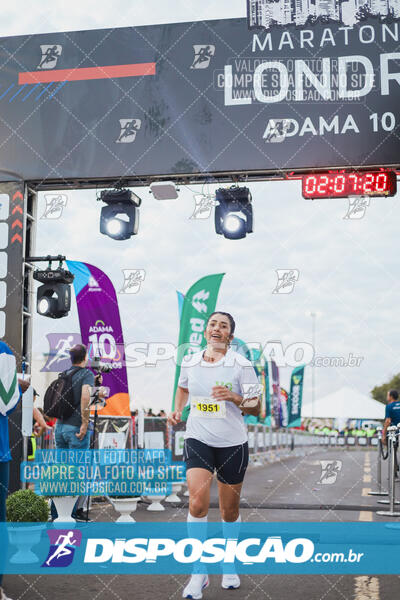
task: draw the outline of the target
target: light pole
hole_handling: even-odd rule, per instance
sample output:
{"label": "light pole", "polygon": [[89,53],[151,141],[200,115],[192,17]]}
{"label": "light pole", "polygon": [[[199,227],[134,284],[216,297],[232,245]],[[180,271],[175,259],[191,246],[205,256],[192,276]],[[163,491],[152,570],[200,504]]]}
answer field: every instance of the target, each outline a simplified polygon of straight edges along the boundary
{"label": "light pole", "polygon": [[315,376],[315,360],[316,338],[316,320],[318,315],[319,317],[321,313],[314,311],[308,311],[306,315],[312,317],[312,344],[314,353],[314,357],[311,374],[312,374],[312,407],[311,405],[312,418],[314,418],[315,400],[316,393]]}
{"label": "light pole", "polygon": [[[317,315],[315,312],[311,312],[310,315],[312,319],[312,344],[314,352],[314,359],[315,357],[316,332],[316,319]],[[312,370],[312,418],[314,418],[315,396],[315,360],[313,361]]]}

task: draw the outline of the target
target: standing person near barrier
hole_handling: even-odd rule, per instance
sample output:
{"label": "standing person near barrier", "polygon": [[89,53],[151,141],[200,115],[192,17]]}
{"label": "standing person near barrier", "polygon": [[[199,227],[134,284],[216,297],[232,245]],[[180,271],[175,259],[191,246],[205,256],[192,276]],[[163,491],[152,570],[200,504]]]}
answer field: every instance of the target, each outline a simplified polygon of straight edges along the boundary
{"label": "standing person near barrier", "polygon": [[[71,415],[67,419],[59,418],[55,427],[55,438],[56,448],[66,449],[83,450],[89,449],[90,443],[90,433],[88,430],[90,411],[89,405],[91,388],[95,383],[95,378],[93,374],[87,367],[88,359],[88,355],[86,346],[82,344],[78,344],[69,350],[72,365],[66,373],[73,372],[72,379],[72,387],[74,403],[74,409]],[[75,519],[79,521],[87,521],[83,508],[86,496],[80,496],[76,503],[71,515]],[[53,521],[57,516],[57,512],[53,502],[51,509]]]}
{"label": "standing person near barrier", "polygon": [[[388,392],[387,397],[388,404],[386,405],[385,412],[385,419],[382,434],[382,443],[386,445],[387,443],[387,430],[390,425],[395,425],[397,426],[400,422],[400,406],[399,395],[397,390],[392,389]],[[396,474],[398,471],[397,446],[396,444],[394,454],[395,464],[395,468]]]}
{"label": "standing person near barrier", "polygon": [[[0,522],[6,521],[6,500],[8,492],[9,472],[9,464],[11,460],[11,456],[9,444],[8,415],[14,410],[21,398],[22,393],[29,387],[29,381],[17,379],[16,362],[15,357],[9,347],[4,342],[0,341],[0,430]],[[0,600],[10,600],[6,595],[2,587],[2,575],[0,569]],[[7,544],[7,539],[2,541]]]}
{"label": "standing person near barrier", "polygon": [[[209,507],[211,485],[215,469],[217,474],[220,510],[223,523],[237,523],[237,531],[241,520],[239,512],[240,494],[249,458],[247,431],[243,418],[244,414],[258,415],[260,409],[259,382],[251,362],[228,347],[234,336],[235,322],[230,314],[218,311],[209,316],[204,334],[207,344],[207,349],[191,355],[190,364],[182,365],[175,400],[175,410],[167,417],[170,424],[175,425],[181,421],[182,411],[186,404],[190,402],[190,412],[186,427],[183,456],[186,463],[189,503],[188,523],[206,523]],[[202,590],[210,584],[206,573],[194,573],[183,592],[183,598],[202,599]],[[222,587],[226,589],[239,588],[240,580],[237,574],[223,574]]]}
{"label": "standing person near barrier", "polygon": [[400,422],[400,406],[399,395],[397,390],[392,389],[388,392],[387,397],[387,403],[385,410],[385,419],[382,434],[382,443],[387,444],[387,428],[391,425],[398,425]]}

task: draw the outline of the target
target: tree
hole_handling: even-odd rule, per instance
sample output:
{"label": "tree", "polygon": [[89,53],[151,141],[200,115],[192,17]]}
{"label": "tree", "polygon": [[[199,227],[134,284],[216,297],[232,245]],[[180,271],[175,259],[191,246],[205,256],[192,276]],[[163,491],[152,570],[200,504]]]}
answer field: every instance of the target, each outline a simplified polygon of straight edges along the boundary
{"label": "tree", "polygon": [[314,15],[309,15],[304,25],[307,26],[314,25],[317,21],[317,17]]}
{"label": "tree", "polygon": [[358,22],[366,20],[373,15],[370,8],[367,4],[363,4],[365,5],[360,6],[355,16],[355,17],[357,21]]}
{"label": "tree", "polygon": [[400,372],[392,377],[390,381],[386,383],[379,386],[376,386],[372,389],[371,394],[374,399],[385,404],[386,404],[387,392],[391,389],[396,389],[400,392]]}
{"label": "tree", "polygon": [[394,14],[394,10],[393,7],[390,7],[387,15],[383,16],[382,21],[390,24],[396,21],[397,20]]}

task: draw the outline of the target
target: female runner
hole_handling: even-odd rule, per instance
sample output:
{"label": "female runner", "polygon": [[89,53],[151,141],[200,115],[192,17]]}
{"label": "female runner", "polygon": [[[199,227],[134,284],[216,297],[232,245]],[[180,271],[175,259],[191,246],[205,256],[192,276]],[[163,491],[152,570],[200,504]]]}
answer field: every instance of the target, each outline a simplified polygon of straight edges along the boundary
{"label": "female runner", "polygon": [[[208,348],[190,356],[190,366],[183,361],[175,399],[175,410],[167,417],[172,426],[180,422],[183,408],[190,402],[190,411],[184,438],[184,459],[186,464],[189,495],[189,511],[187,519],[189,523],[206,522],[209,508],[210,489],[214,471],[217,475],[220,511],[223,522],[240,523],[239,506],[241,489],[248,462],[247,430],[243,418],[244,414],[258,415],[260,406],[258,378],[249,360],[228,347],[234,336],[235,322],[231,314],[218,311],[209,316],[204,334]],[[183,598],[202,599],[202,590],[209,585],[208,574],[194,573],[183,592]],[[240,587],[240,580],[237,574],[223,574],[222,587],[227,590]]]}

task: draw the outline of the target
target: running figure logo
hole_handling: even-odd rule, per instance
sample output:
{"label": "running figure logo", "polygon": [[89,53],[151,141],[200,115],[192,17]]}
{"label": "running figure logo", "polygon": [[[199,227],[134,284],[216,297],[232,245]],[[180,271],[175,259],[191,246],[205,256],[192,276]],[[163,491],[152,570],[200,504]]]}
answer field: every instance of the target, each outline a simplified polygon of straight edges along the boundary
{"label": "running figure logo", "polygon": [[365,215],[366,209],[370,204],[370,197],[349,197],[349,205],[348,210],[346,214],[342,219],[362,219]]}
{"label": "running figure logo", "polygon": [[211,59],[215,53],[215,45],[193,45],[195,56],[192,64],[190,68],[193,69],[206,69],[210,64]]}
{"label": "running figure logo", "polygon": [[40,219],[57,219],[61,217],[63,210],[67,203],[67,194],[45,194],[46,203],[46,207]]}
{"label": "running figure logo", "polygon": [[320,460],[321,470],[321,475],[318,484],[331,484],[335,483],[338,475],[341,470],[342,466],[342,461],[336,460],[326,461],[328,460]]}
{"label": "running figure logo", "polygon": [[205,219],[209,218],[211,214],[212,208],[218,205],[218,203],[215,199],[215,196],[210,194],[194,194],[195,207],[190,219]]}
{"label": "running figure logo", "polygon": [[69,351],[74,345],[81,343],[81,337],[79,334],[63,333],[52,333],[46,335],[49,345],[49,349],[47,362],[41,370],[43,372],[60,372],[67,369],[71,366]]}
{"label": "running figure logo", "polygon": [[80,546],[82,539],[82,532],[78,530],[58,530],[56,529],[47,531],[50,541],[50,548],[47,557],[41,567],[51,567],[56,568],[69,566],[72,562],[74,557],[75,549]]}
{"label": "running figure logo", "polygon": [[296,269],[276,269],[278,280],[277,284],[272,293],[277,294],[287,294],[292,293],[295,285],[299,278],[299,271]]}
{"label": "running figure logo", "polygon": [[261,384],[254,384],[242,383],[242,389],[243,399],[239,406],[245,408],[249,408],[257,406],[258,400],[261,394],[262,394],[263,388]]}
{"label": "running figure logo", "polygon": [[139,130],[141,126],[141,119],[134,119],[119,119],[120,127],[120,134],[115,143],[131,143],[135,140],[136,134]]}
{"label": "running figure logo", "polygon": [[56,67],[57,61],[61,54],[62,50],[62,45],[40,45],[42,56],[40,63],[37,68],[40,69],[52,69]]}
{"label": "running figure logo", "polygon": [[124,279],[123,285],[119,293],[122,294],[132,294],[137,293],[140,289],[141,283],[145,278],[145,270],[141,269],[123,269]]}
{"label": "running figure logo", "polygon": [[266,143],[280,143],[284,141],[290,126],[290,121],[287,119],[270,119],[265,130],[263,137]]}

